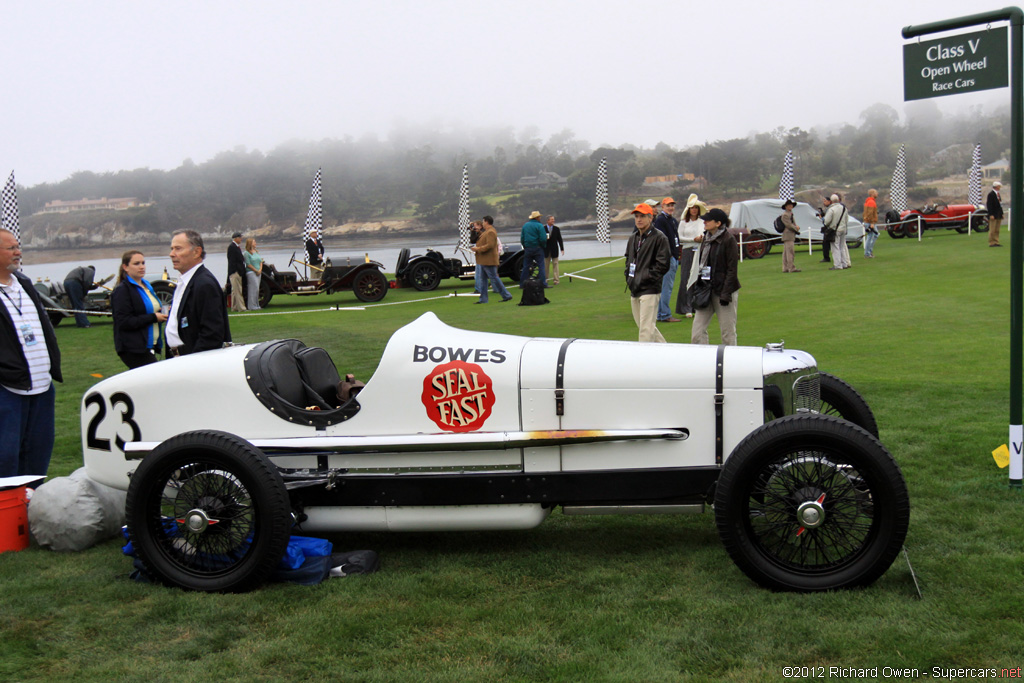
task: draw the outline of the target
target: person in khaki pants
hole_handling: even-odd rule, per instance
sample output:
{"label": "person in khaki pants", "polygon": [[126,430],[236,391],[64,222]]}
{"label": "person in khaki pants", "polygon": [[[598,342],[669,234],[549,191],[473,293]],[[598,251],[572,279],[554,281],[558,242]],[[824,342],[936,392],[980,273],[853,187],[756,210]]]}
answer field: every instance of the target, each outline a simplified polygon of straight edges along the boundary
{"label": "person in khaki pants", "polygon": [[988,194],[986,200],[986,208],[988,212],[988,223],[989,227],[988,240],[989,247],[998,247],[1002,246],[999,241],[1000,233],[1000,226],[1004,216],[1000,198],[1001,181],[995,181],[992,185],[992,189]]}
{"label": "person in khaki pants", "polygon": [[787,273],[802,272],[795,267],[795,240],[800,228],[796,225],[793,213],[796,204],[793,199],[786,199],[783,205],[784,213],[780,216],[783,226],[782,242],[784,247],[783,260],[783,272]]}

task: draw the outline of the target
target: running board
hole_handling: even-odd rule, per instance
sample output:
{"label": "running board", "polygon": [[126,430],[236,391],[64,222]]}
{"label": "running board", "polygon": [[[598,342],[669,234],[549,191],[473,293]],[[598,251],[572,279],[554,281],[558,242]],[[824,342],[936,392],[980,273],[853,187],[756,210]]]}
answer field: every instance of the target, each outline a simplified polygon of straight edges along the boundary
{"label": "running board", "polygon": [[566,515],[623,515],[646,514],[702,514],[705,510],[705,504],[678,505],[637,505],[603,506],[574,505],[562,506],[562,512]]}

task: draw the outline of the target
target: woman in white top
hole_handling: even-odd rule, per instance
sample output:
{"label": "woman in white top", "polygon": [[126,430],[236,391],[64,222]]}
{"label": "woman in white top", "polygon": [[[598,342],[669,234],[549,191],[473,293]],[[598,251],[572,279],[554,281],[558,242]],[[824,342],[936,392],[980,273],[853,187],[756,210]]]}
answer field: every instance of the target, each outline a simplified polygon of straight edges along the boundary
{"label": "woman in white top", "polygon": [[[699,248],[704,230],[704,222],[701,216],[706,213],[708,209],[706,204],[698,199],[698,194],[690,194],[678,228],[682,254],[679,265],[679,272],[689,274],[695,262],[695,256]],[[694,313],[685,283],[683,279],[684,285],[680,287],[676,303],[676,313],[692,319]]]}

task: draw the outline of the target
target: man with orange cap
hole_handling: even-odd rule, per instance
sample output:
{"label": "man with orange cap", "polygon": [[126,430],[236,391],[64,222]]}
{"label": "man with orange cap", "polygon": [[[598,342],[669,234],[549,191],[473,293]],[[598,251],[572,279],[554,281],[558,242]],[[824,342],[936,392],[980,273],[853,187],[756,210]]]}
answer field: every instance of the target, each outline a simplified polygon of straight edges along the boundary
{"label": "man with orange cap", "polygon": [[628,241],[625,254],[626,261],[625,278],[631,294],[631,305],[633,316],[639,331],[639,341],[666,343],[665,339],[656,326],[658,305],[661,297],[663,279],[672,258],[668,240],[660,231],[652,228],[653,210],[648,204],[642,203],[636,206],[632,213],[634,218],[636,229]]}

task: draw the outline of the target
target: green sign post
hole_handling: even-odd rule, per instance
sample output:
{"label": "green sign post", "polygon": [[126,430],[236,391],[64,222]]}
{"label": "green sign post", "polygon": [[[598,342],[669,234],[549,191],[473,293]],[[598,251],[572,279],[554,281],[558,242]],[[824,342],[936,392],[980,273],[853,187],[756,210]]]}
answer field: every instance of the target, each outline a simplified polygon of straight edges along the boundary
{"label": "green sign post", "polygon": [[[1018,7],[1004,9],[904,28],[901,35],[907,39],[935,33],[1006,21],[1010,23],[1011,153],[1011,246],[1010,366],[1009,483],[1011,487],[1021,488],[1024,475],[1024,429],[1022,417],[1022,384],[1024,380],[1024,363],[1022,359],[1022,341],[1024,337],[1024,152],[1024,89],[1021,84],[1024,73],[1024,43],[1022,36],[1024,13]],[[1005,81],[1006,40],[1003,27],[1002,48],[986,47],[991,30],[905,46],[905,99],[917,99],[1002,86],[994,84],[964,89],[957,89],[956,79],[971,80],[973,74],[984,83],[991,83],[988,71],[996,66],[997,54],[1001,48]],[[911,66],[917,70],[908,74],[907,47],[913,47]],[[937,71],[924,79],[924,69],[929,66]],[[931,94],[914,95],[931,88]],[[951,78],[954,89],[945,89]],[[919,52],[924,49],[923,62]]]}
{"label": "green sign post", "polygon": [[993,29],[931,41],[905,44],[903,48],[904,56],[904,97],[906,101],[1005,87],[1008,83],[1007,32],[1006,26]]}

